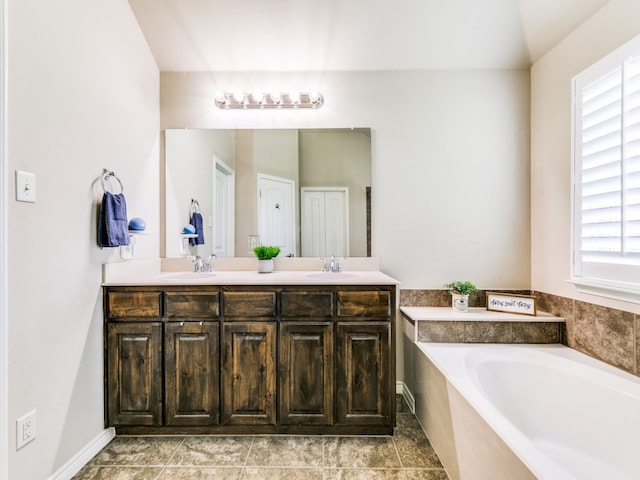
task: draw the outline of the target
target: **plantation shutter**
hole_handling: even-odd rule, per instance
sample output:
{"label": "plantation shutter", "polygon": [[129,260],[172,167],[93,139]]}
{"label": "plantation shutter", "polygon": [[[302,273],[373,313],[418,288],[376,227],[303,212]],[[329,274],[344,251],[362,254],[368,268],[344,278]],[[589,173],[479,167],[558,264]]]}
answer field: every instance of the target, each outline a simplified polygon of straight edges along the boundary
{"label": "plantation shutter", "polygon": [[576,209],[575,256],[579,274],[585,262],[639,265],[640,253],[640,55],[619,63],[613,68],[609,67],[606,72],[597,71],[576,80],[575,173],[576,190],[575,197]]}
{"label": "plantation shutter", "polygon": [[626,207],[625,216],[625,244],[622,250],[640,256],[640,55],[634,59],[628,62],[625,74],[624,117],[625,121],[624,130],[624,148],[625,168],[624,172],[625,178],[625,203]]}

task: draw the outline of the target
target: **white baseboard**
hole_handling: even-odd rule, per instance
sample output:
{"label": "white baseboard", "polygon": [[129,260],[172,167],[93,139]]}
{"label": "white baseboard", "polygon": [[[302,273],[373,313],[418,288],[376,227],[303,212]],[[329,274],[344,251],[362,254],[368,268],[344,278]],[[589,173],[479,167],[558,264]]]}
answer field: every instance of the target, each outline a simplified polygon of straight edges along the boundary
{"label": "white baseboard", "polygon": [[403,382],[398,381],[396,384],[396,394],[401,394],[407,403],[412,413],[415,413],[415,399],[406,384]]}
{"label": "white baseboard", "polygon": [[51,476],[50,476],[48,480],[70,480],[87,463],[115,437],[115,428],[108,428],[103,431]]}
{"label": "white baseboard", "polygon": [[404,391],[405,385],[403,382],[399,381],[397,381],[396,384],[396,394],[398,394],[402,395]]}

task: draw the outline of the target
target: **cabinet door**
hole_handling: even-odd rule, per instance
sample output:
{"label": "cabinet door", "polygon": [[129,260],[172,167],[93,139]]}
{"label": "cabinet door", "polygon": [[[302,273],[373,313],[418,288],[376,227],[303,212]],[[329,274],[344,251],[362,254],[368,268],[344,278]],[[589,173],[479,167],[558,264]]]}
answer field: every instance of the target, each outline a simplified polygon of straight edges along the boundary
{"label": "cabinet door", "polygon": [[162,421],[162,326],[160,322],[145,323],[108,323],[107,387],[108,421],[109,426],[126,425],[158,426]]}
{"label": "cabinet door", "polygon": [[272,322],[235,322],[223,324],[222,389],[222,424],[253,425],[261,424],[276,425],[275,390],[276,324]]}
{"label": "cabinet door", "polygon": [[165,327],[165,424],[181,426],[190,425],[216,425],[219,420],[219,397],[218,392],[219,370],[219,324],[211,322],[168,322]]}
{"label": "cabinet door", "polygon": [[328,322],[324,323],[301,323],[283,322],[280,327],[279,382],[280,420],[282,424],[333,425],[333,370],[334,366],[333,355],[333,324]]}
{"label": "cabinet door", "polygon": [[341,425],[391,425],[394,420],[392,410],[393,402],[391,353],[392,335],[390,323],[357,323],[339,323],[337,327],[338,398],[337,407],[337,423]]}

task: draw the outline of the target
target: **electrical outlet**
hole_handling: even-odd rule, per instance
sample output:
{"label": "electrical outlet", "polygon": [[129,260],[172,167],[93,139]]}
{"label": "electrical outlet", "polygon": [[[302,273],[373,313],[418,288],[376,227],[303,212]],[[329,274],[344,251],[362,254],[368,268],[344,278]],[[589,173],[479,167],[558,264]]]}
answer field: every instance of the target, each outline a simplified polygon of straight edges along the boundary
{"label": "electrical outlet", "polygon": [[36,410],[34,410],[16,420],[16,427],[17,425],[16,434],[17,449],[21,448],[36,438]]}

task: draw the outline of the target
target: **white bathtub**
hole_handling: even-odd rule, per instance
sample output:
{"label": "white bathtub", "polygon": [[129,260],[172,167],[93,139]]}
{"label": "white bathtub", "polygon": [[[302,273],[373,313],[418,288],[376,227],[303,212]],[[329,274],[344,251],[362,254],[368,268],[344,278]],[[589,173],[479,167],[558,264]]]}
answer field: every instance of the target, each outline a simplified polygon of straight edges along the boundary
{"label": "white bathtub", "polygon": [[561,345],[416,344],[416,414],[452,479],[559,480],[569,479],[588,480],[640,479],[640,444],[637,440],[640,430],[640,379]]}

